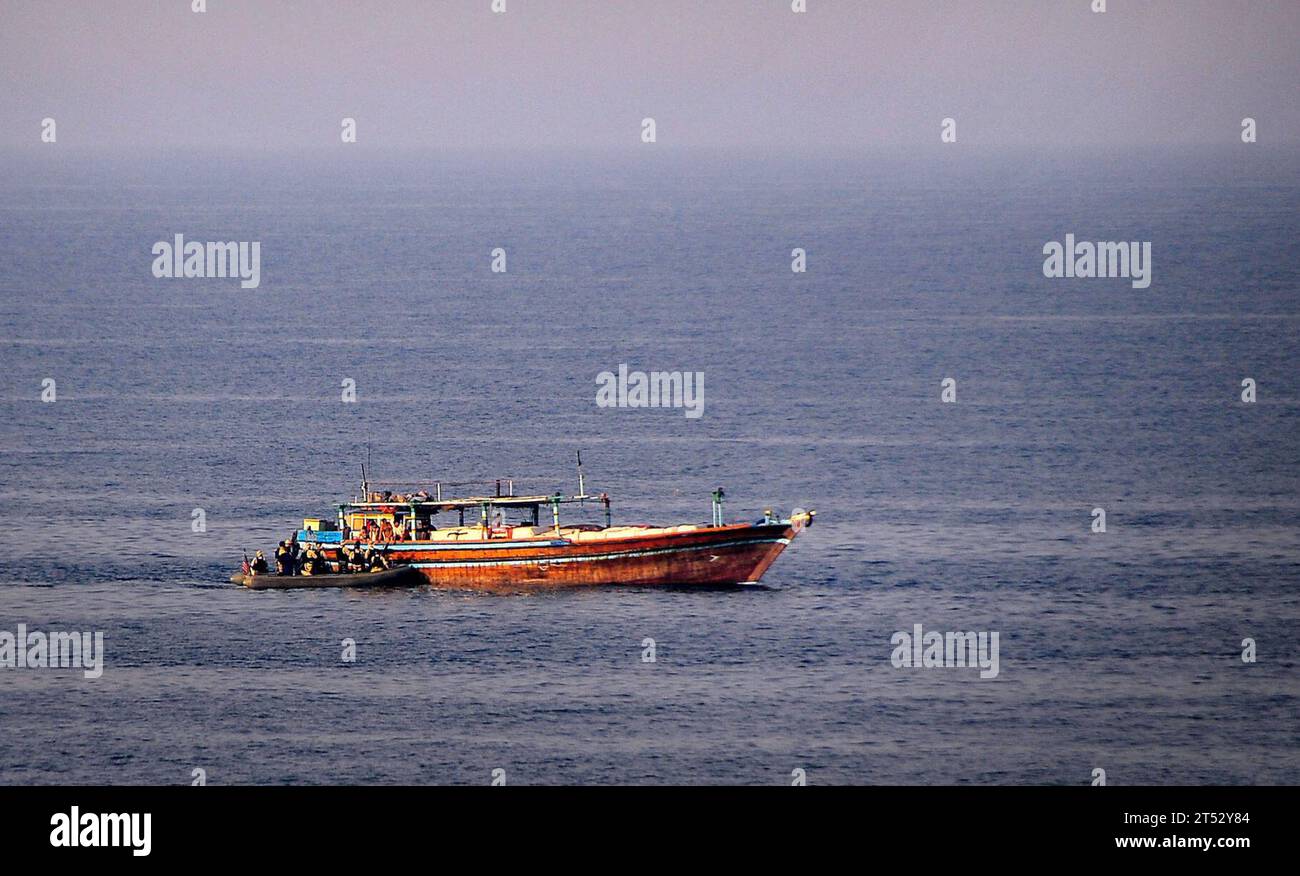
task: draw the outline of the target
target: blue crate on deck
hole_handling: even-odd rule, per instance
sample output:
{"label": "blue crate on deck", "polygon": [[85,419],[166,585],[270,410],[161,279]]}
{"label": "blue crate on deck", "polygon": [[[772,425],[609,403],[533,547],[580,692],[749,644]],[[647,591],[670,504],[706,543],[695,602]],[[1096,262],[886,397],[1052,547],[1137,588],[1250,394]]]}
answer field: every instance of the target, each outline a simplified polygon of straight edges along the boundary
{"label": "blue crate on deck", "polygon": [[324,544],[340,544],[342,541],[342,531],[327,531],[299,530],[297,534],[297,540],[300,542],[313,542]]}

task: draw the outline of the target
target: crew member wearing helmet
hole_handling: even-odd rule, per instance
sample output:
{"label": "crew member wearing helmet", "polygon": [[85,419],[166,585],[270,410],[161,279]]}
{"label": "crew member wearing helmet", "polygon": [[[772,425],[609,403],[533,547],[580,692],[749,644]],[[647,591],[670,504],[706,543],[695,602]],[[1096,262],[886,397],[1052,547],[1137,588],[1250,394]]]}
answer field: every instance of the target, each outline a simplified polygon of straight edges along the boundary
{"label": "crew member wearing helmet", "polygon": [[286,576],[292,574],[293,559],[290,549],[285,541],[280,541],[275,552],[276,574],[279,576]]}
{"label": "crew member wearing helmet", "polygon": [[317,572],[319,560],[315,544],[309,542],[303,555],[303,560],[300,574],[307,576],[311,576]]}

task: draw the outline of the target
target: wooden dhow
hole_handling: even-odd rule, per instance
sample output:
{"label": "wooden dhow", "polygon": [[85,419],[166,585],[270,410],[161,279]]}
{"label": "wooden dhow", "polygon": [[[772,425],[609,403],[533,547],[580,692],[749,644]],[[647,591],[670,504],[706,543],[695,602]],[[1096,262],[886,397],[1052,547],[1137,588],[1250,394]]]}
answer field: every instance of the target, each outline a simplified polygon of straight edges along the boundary
{"label": "wooden dhow", "polygon": [[[795,537],[814,522],[816,511],[797,509],[784,519],[768,510],[756,523],[723,522],[723,489],[713,491],[713,518],[709,524],[655,525],[612,525],[608,494],[586,495],[580,473],[578,494],[515,495],[513,480],[497,480],[494,495],[443,496],[444,482],[395,484],[363,482],[360,496],[339,505],[334,519],[308,518],[289,541],[299,559],[309,553],[315,559],[314,575],[295,575],[296,568],[251,575],[241,583],[258,588],[365,585],[368,561],[381,556],[379,568],[415,570],[420,576],[386,576],[394,581],[427,583],[436,587],[493,590],[609,585],[663,586],[710,586],[756,583]],[[604,515],[604,525],[562,522],[566,505],[598,503]],[[330,583],[343,576],[354,580],[344,584]]]}

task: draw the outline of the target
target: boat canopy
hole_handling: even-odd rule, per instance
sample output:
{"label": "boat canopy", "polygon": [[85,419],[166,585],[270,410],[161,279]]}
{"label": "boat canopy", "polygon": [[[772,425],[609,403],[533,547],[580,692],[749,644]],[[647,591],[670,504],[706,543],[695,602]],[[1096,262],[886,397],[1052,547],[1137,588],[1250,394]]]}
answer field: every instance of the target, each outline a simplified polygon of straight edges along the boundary
{"label": "boat canopy", "polygon": [[495,495],[444,496],[443,487],[490,485],[494,482],[465,482],[454,484],[439,482],[362,482],[361,495],[350,502],[337,504],[339,530],[358,531],[370,525],[381,526],[388,525],[417,537],[425,531],[434,529],[433,517],[447,513],[458,513],[460,526],[465,524],[466,510],[477,510],[483,526],[499,526],[507,509],[527,510],[529,524],[540,525],[541,508],[550,506],[553,525],[558,526],[560,506],[591,501],[603,504],[606,526],[610,525],[610,501],[607,494],[591,495],[581,491],[577,494],[514,495],[514,480],[500,479],[495,481]]}
{"label": "boat canopy", "polygon": [[485,506],[508,508],[527,508],[535,506],[595,501],[609,502],[607,496],[580,495],[568,496],[558,493],[551,495],[521,496],[495,496],[461,497],[444,499],[404,497],[366,501],[354,501],[341,506],[349,511],[362,511],[367,510],[386,511],[411,508],[438,513]]}

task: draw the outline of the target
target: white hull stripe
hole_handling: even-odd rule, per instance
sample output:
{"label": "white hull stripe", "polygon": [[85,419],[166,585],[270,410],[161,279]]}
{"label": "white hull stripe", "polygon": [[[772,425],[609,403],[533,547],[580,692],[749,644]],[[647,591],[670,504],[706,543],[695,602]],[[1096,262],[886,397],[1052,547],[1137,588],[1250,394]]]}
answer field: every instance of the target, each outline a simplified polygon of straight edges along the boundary
{"label": "white hull stripe", "polygon": [[687,552],[707,552],[717,548],[774,543],[788,545],[790,540],[786,538],[764,538],[712,543],[694,546],[652,549],[639,551],[625,551],[586,556],[570,556],[476,561],[411,563],[410,567],[419,569],[466,568],[498,566],[554,565],[587,562],[595,562],[615,559],[644,557],[667,554]]}

